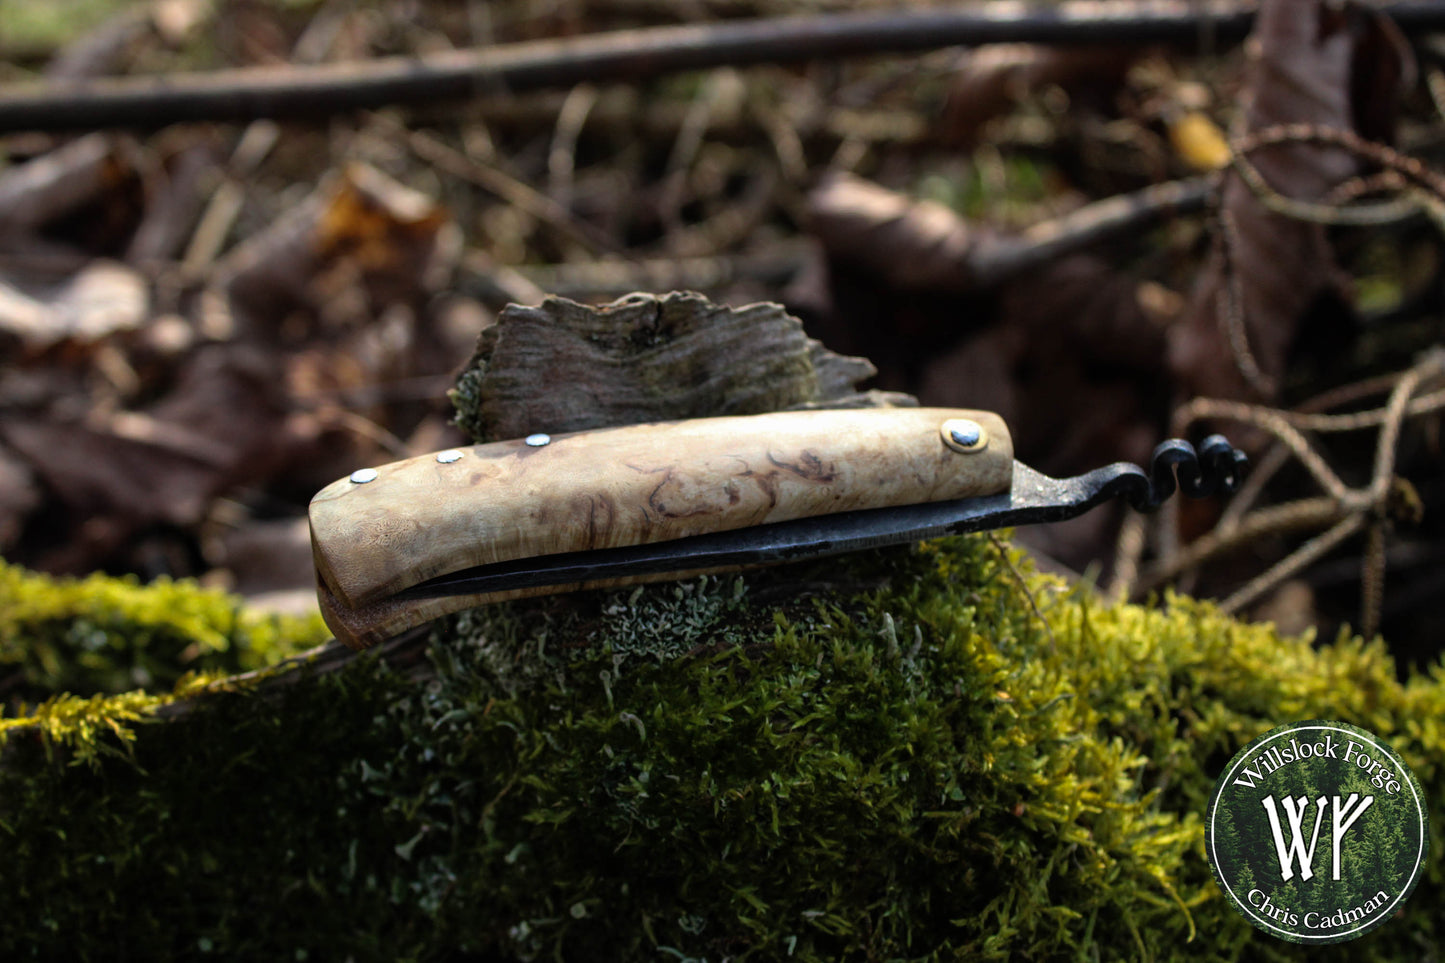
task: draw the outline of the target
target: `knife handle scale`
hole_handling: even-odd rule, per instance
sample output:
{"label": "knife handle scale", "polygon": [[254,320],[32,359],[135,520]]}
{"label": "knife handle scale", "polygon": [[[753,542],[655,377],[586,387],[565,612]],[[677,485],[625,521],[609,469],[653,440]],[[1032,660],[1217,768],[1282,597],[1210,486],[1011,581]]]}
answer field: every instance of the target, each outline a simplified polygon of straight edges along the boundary
{"label": "knife handle scale", "polygon": [[[506,591],[462,598],[398,600],[393,595],[434,577],[487,564],[555,554],[645,544],[819,515],[995,494],[1009,490],[1014,455],[1006,425],[993,413],[952,409],[904,408],[799,411],[635,425],[492,443],[398,461],[337,481],[314,496],[309,517],[323,612],[338,638],[358,648],[447,612],[490,601],[589,587],[679,577],[682,573]],[[971,444],[969,422],[981,429],[979,443]]]}

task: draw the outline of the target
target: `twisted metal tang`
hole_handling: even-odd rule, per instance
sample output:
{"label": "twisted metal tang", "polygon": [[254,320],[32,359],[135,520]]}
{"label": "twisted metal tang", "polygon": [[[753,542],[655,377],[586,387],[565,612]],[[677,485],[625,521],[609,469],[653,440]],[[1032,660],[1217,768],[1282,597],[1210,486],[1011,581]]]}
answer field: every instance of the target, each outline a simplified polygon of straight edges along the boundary
{"label": "twisted metal tang", "polygon": [[1192,499],[1237,489],[1248,458],[1220,435],[1205,438],[1197,450],[1189,442],[1173,438],[1156,446],[1148,470],[1123,461],[1071,478],[1055,479],[1014,460],[1011,490],[991,496],[819,516],[644,545],[556,554],[485,565],[440,576],[398,593],[397,600],[437,598],[662,573],[736,568],[820,557],[981,530],[1060,521],[1073,518],[1106,501],[1122,496],[1136,511],[1151,512],[1179,490]]}

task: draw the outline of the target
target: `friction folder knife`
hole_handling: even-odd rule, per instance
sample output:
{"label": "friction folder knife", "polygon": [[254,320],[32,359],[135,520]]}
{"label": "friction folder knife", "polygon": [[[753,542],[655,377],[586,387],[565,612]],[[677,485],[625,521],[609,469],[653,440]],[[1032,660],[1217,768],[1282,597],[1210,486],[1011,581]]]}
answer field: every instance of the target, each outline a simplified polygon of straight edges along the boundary
{"label": "friction folder knife", "polygon": [[493,601],[670,579],[842,553],[966,532],[1068,519],[1117,496],[1146,512],[1180,489],[1194,498],[1236,488],[1246,459],[1219,435],[1195,447],[1174,439],[1155,448],[1149,471],[1123,461],[1065,480],[1052,478],[1015,461],[1008,428],[996,413],[934,407],[796,411],[632,425],[475,445],[359,470],[319,491],[309,506],[320,609],[338,640],[362,649],[436,617]]}

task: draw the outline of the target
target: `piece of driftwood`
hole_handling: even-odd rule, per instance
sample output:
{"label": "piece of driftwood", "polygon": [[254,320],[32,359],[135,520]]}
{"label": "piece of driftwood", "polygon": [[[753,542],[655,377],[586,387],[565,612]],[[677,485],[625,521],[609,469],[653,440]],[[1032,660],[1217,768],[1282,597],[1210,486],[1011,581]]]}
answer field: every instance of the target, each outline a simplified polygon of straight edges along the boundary
{"label": "piece of driftwood", "polygon": [[633,294],[598,308],[552,296],[536,307],[508,306],[480,336],[477,351],[452,394],[460,426],[478,442],[519,438],[535,432],[558,433],[642,422],[757,413],[809,407],[893,407],[917,405],[912,397],[895,393],[859,392],[855,386],[876,373],[868,360],[834,354],[804,333],[801,323],[777,304],[762,303],[736,308],[715,304],[699,293],[675,292],[665,295]]}

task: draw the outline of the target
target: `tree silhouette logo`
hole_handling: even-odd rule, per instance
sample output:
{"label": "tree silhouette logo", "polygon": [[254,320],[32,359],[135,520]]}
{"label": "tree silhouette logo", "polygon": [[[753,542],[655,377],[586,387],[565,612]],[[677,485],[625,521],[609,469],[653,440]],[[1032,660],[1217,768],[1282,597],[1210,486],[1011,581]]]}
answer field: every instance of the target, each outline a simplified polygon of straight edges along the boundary
{"label": "tree silhouette logo", "polygon": [[1312,720],[1278,727],[1253,740],[1232,759],[1214,787],[1206,823],[1206,851],[1216,879],[1233,906],[1255,926],[1287,942],[1325,944],[1355,939],[1389,919],[1418,883],[1428,846],[1428,821],[1420,788],[1404,761],[1377,736],[1346,723]]}

